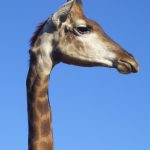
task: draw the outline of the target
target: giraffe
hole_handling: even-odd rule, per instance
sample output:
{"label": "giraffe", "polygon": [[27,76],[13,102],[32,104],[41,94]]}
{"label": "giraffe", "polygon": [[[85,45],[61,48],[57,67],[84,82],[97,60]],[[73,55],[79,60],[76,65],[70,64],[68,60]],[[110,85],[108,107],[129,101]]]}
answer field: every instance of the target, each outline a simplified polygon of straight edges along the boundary
{"label": "giraffe", "polygon": [[48,84],[50,76],[51,71],[55,65],[61,62],[73,65],[88,67],[96,66],[100,66],[112,68],[116,68],[120,73],[128,74],[132,72],[135,73],[139,71],[139,66],[137,62],[133,56],[126,51],[108,36],[103,30],[96,22],[89,19],[85,16],[82,7],[82,0],[67,0],[67,2],[44,22],[40,25],[31,40],[31,47],[29,51],[30,55],[30,59],[29,70],[26,83],[27,89],[28,122],[29,129],[28,142],[28,150],[54,150],[53,138],[52,125],[52,116],[51,109],[49,101],[48,92]]}

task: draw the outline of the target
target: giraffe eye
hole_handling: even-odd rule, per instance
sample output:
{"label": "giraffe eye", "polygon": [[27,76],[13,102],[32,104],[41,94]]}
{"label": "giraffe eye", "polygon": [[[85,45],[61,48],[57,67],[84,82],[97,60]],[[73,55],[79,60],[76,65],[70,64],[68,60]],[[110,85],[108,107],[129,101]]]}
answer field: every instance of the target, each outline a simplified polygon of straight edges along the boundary
{"label": "giraffe eye", "polygon": [[91,27],[89,26],[85,26],[87,25],[83,26],[84,25],[81,26],[75,27],[75,32],[78,34],[84,34],[88,33],[91,29]]}

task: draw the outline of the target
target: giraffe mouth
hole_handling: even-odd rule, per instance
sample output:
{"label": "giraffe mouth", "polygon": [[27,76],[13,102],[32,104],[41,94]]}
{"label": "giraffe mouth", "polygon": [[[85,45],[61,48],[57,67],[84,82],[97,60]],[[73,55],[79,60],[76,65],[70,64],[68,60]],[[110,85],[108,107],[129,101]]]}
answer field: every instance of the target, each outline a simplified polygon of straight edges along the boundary
{"label": "giraffe mouth", "polygon": [[118,60],[116,64],[116,67],[119,72],[123,74],[136,73],[139,71],[139,66],[135,60],[134,61],[130,61]]}

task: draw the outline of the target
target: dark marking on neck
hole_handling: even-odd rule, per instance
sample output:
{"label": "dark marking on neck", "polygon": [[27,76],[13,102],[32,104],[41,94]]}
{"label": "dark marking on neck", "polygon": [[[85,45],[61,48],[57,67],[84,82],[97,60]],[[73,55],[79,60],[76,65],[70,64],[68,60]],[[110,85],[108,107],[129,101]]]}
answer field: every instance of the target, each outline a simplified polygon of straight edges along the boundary
{"label": "dark marking on neck", "polygon": [[48,85],[47,85],[40,91],[39,96],[40,97],[42,98],[47,96],[48,94]]}
{"label": "dark marking on neck", "polygon": [[28,105],[28,113],[30,120],[29,119],[30,122],[34,121],[38,121],[39,119],[39,117],[36,110],[34,105],[33,104],[29,104],[31,105]]}
{"label": "dark marking on neck", "polygon": [[48,119],[43,121],[42,120],[41,127],[41,136],[44,137],[48,136],[49,135],[51,130],[50,129],[50,120]]}
{"label": "dark marking on neck", "polygon": [[39,146],[35,143],[30,143],[29,146],[29,150],[39,150],[38,147]]}
{"label": "dark marking on neck", "polygon": [[32,123],[31,124],[29,129],[30,137],[31,139],[38,140],[40,136],[39,130],[37,130],[38,128],[37,129],[36,124]]}
{"label": "dark marking on neck", "polygon": [[44,80],[44,84],[48,83],[49,79],[49,75],[47,75]]}
{"label": "dark marking on neck", "polygon": [[41,116],[48,113],[49,111],[49,107],[48,98],[45,99],[41,101],[38,101],[37,104],[37,108],[40,113]]}

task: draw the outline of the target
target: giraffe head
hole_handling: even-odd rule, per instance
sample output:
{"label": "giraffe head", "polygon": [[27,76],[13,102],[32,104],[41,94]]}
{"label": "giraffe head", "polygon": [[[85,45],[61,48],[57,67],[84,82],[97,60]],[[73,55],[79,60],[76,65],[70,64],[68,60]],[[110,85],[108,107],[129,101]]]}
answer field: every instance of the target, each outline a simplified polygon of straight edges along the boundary
{"label": "giraffe head", "polygon": [[51,20],[55,28],[53,43],[54,46],[52,55],[54,60],[58,62],[63,62],[69,64],[77,65],[82,66],[103,66],[107,67],[116,68],[119,72],[127,74],[132,72],[134,73],[139,70],[139,66],[137,62],[134,57],[120,46],[107,35],[103,30],[98,23],[87,18],[83,13],[82,4],[81,0],[68,0],[59,10],[52,15]]}

